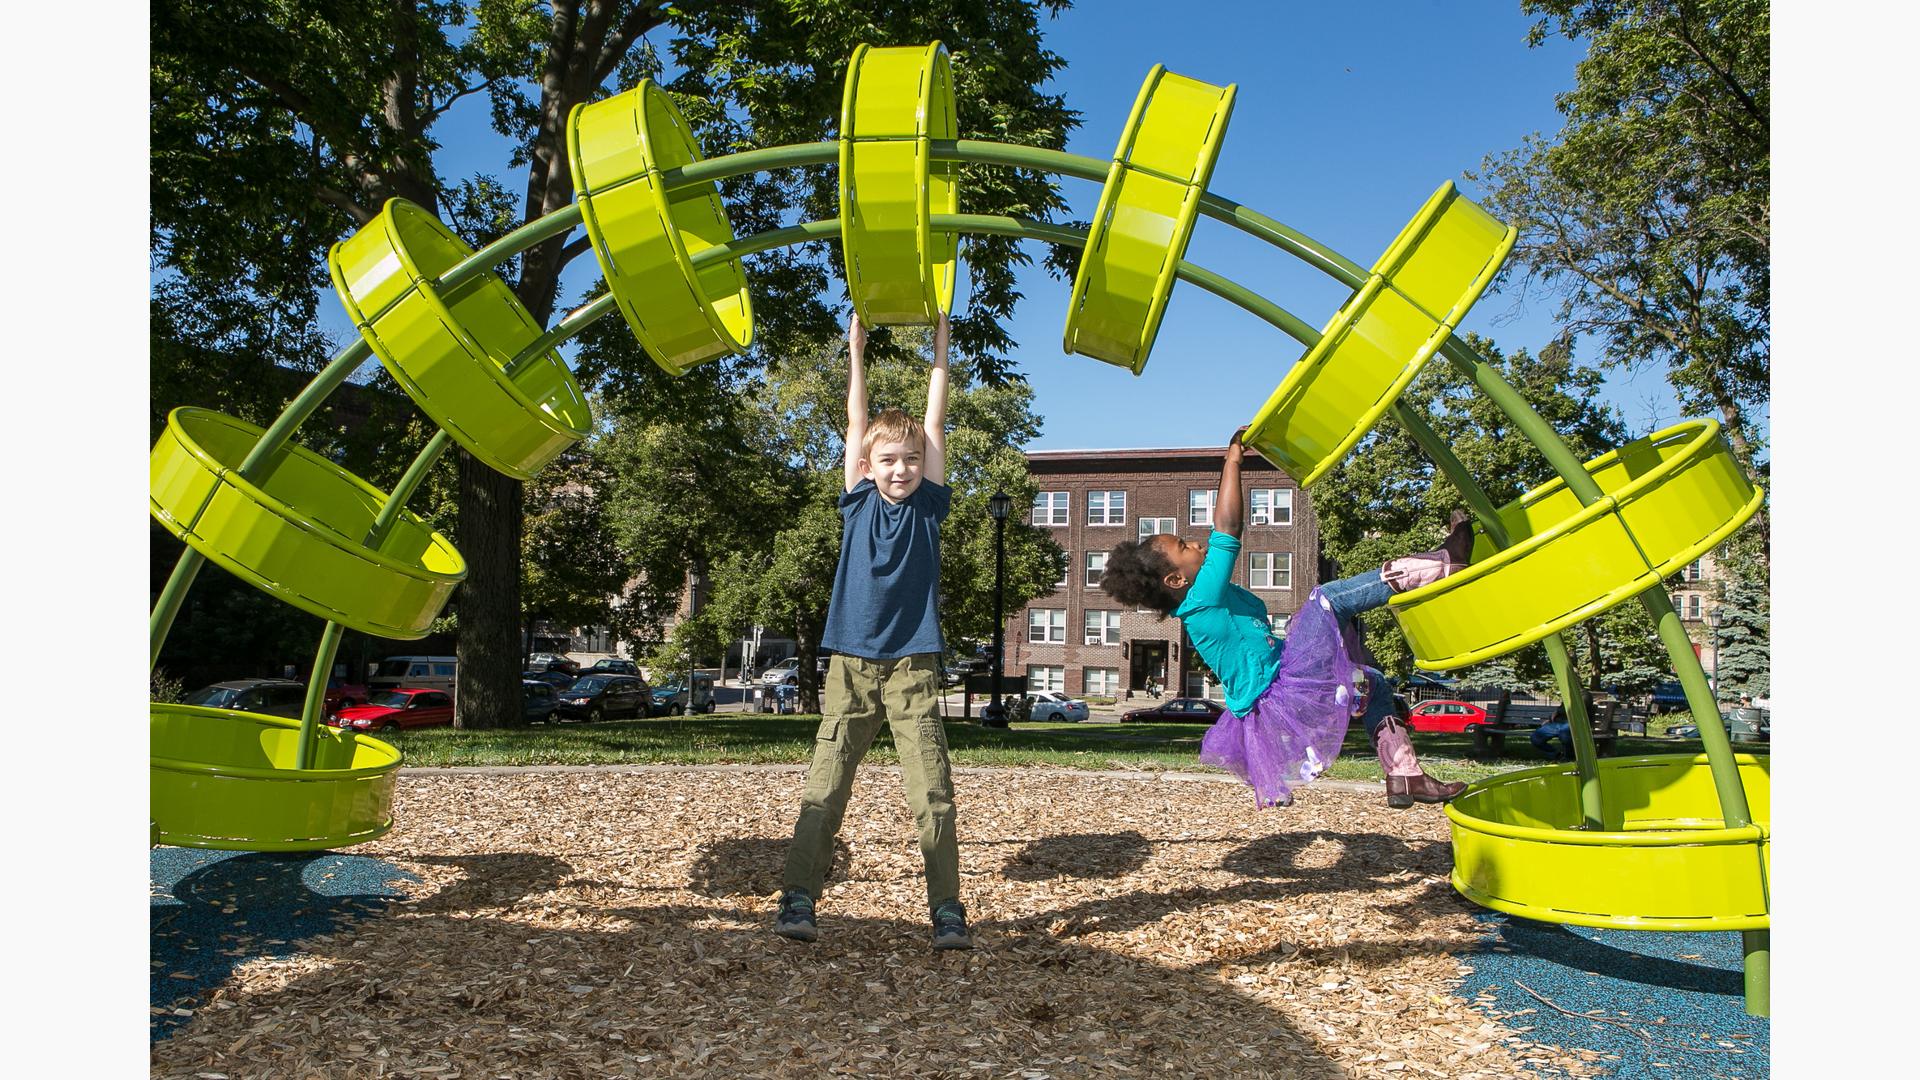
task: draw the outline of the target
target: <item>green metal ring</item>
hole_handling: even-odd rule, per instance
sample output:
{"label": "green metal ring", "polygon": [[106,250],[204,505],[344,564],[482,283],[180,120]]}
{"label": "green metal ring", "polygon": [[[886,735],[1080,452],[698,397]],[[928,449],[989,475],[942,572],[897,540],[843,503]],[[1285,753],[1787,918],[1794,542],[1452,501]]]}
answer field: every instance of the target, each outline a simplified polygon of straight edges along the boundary
{"label": "green metal ring", "polygon": [[395,747],[381,740],[328,727],[317,734],[311,768],[296,768],[301,725],[283,718],[222,709],[150,703],[150,842],[184,847],[260,851],[306,851],[332,848],[373,840],[392,828],[392,793],[401,755]]}
{"label": "green metal ring", "polygon": [[1326,325],[1317,343],[1293,366],[1251,422],[1245,441],[1296,478],[1304,489],[1326,474],[1378,421],[1446,341],[1484,291],[1511,250],[1518,234],[1457,193],[1451,181],[1442,184],[1392,243],[1357,290]]}
{"label": "green metal ring", "polygon": [[1069,302],[1063,337],[1064,349],[1139,372],[1146,364],[1222,145],[1237,86],[1220,87],[1175,74],[1155,64],[1144,81],[1117,146],[1092,222]]}
{"label": "green metal ring", "polygon": [[1585,506],[1559,477],[1500,509],[1499,518],[1512,546],[1497,550],[1483,534],[1477,538],[1472,565],[1429,586],[1395,596],[1389,606],[1421,669],[1450,670],[1501,656],[1636,597],[1726,539],[1760,508],[1765,492],[1750,483],[1714,420],[1690,420],[1646,436],[1588,462],[1585,470],[1604,495]]}
{"label": "green metal ring", "polygon": [[753,316],[747,279],[737,258],[694,268],[691,255],[735,240],[734,231],[714,182],[668,190],[662,174],[702,160],[693,132],[668,95],[649,79],[634,89],[596,103],[576,106],[568,117],[567,140],[576,194],[596,259],[625,319],[659,366],[676,376],[716,356],[747,351],[753,336]]}
{"label": "green metal ring", "polygon": [[496,273],[488,271],[446,290],[435,280],[474,252],[426,210],[402,199],[392,199],[375,220],[329,250],[329,270],[338,295],[372,351],[425,413],[478,459],[506,475],[526,480],[589,432],[592,413],[560,354],[551,349],[508,374],[507,365],[524,347],[540,337],[542,329]]}
{"label": "green metal ring", "polygon": [[401,513],[376,548],[364,543],[387,498],[383,492],[322,457],[296,445],[286,445],[269,459],[256,483],[240,476],[237,467],[261,436],[263,429],[209,410],[185,407],[173,411],[150,459],[150,512],[161,524],[200,554],[269,594],[324,619],[382,637],[412,639],[424,636],[467,569],[454,545],[413,513]]}
{"label": "green metal ring", "polygon": [[861,44],[851,58],[844,90],[838,145],[842,250],[850,300],[866,325],[929,325],[951,310],[958,276],[958,236],[932,230],[931,215],[958,211],[958,165],[934,160],[929,141],[955,139],[957,124],[950,61],[942,43],[880,49]]}

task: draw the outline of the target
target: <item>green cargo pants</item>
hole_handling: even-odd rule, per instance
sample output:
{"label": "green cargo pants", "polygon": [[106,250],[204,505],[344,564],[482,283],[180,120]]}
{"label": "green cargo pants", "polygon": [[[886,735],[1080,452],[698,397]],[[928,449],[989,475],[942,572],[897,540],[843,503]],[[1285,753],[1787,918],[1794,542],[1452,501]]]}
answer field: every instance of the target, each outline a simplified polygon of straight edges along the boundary
{"label": "green cargo pants", "polygon": [[947,742],[939,710],[939,666],[936,654],[917,654],[889,660],[873,660],[836,653],[831,659],[825,682],[824,717],[817,734],[812,761],[785,867],[784,884],[819,897],[832,854],[832,842],[841,826],[857,767],[884,722],[889,723],[900,761],[908,804],[916,818],[926,870],[929,907],[960,898],[955,807]]}

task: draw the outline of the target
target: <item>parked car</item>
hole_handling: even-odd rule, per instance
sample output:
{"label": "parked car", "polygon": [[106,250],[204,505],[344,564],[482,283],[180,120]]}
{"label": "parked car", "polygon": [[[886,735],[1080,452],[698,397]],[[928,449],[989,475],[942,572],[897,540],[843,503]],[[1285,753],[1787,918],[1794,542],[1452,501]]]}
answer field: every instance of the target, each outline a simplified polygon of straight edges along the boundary
{"label": "parked car", "polygon": [[369,692],[398,689],[403,687],[438,689],[450,694],[456,689],[457,658],[452,656],[391,656],[379,662],[368,682]]}
{"label": "parked car", "polygon": [[[790,657],[767,668],[760,675],[758,681],[762,686],[777,686],[784,685],[797,686],[800,657]],[[830,660],[829,656],[818,656],[816,660],[816,674],[823,677],[827,671]]]}
{"label": "parked car", "polygon": [[525,679],[522,681],[523,699],[523,718],[525,722],[544,722],[550,720],[559,702],[559,696],[555,687],[547,682]]}
{"label": "parked car", "polygon": [[[306,692],[305,683],[279,678],[229,680],[203,687],[183,699],[185,703],[298,719],[302,713]],[[329,681],[322,712],[329,715],[343,706],[364,703],[368,695],[367,687],[341,683],[336,678]]]}
{"label": "parked car", "polygon": [[[675,714],[686,715],[688,697],[684,674],[675,676],[666,683],[652,689],[647,715],[652,716]],[[692,711],[709,715],[716,710],[713,695],[713,677],[704,673],[696,673],[694,679],[695,691]]]}
{"label": "parked car", "polygon": [[768,667],[758,676],[758,682],[764,686],[778,686],[790,680],[797,684],[797,673],[800,659],[795,655]]}
{"label": "parked car", "polygon": [[329,679],[325,705],[325,710],[329,715],[343,706],[365,704],[372,690],[365,684],[348,683],[336,676]]}
{"label": "parked car", "polygon": [[216,683],[199,689],[183,698],[183,704],[228,709],[297,719],[301,715],[306,689],[303,683],[285,679],[267,678],[263,679],[237,679]]}
{"label": "parked car", "polygon": [[618,674],[636,676],[640,676],[641,672],[636,662],[629,659],[617,658],[604,658],[596,661],[585,670],[584,674]]}
{"label": "parked car", "polygon": [[552,687],[557,691],[563,691],[572,686],[578,678],[563,671],[549,670],[528,670],[523,673],[523,681],[530,680],[544,683]]}
{"label": "parked car", "polygon": [[564,655],[538,651],[530,656],[527,663],[527,669],[538,671],[551,670],[577,676],[581,673],[580,665]]}
{"label": "parked car", "polygon": [[1168,722],[1191,721],[1211,723],[1225,711],[1224,706],[1210,699],[1198,698],[1174,698],[1152,707],[1128,711],[1121,716],[1122,722]]}
{"label": "parked car", "polygon": [[1027,695],[1026,719],[1030,722],[1082,722],[1089,718],[1089,706],[1085,701],[1072,698],[1058,691],[1039,691]]}
{"label": "parked car", "polygon": [[343,729],[359,731],[400,729],[451,725],[453,720],[453,699],[446,691],[426,688],[401,688],[374,692],[368,704],[343,708],[328,719],[328,723]]}
{"label": "parked car", "polygon": [[[1729,710],[1721,715],[1722,724],[1728,731],[1731,740],[1737,742],[1770,741],[1770,710],[1746,708]],[[1686,724],[1667,729],[1667,736],[1679,738],[1699,738],[1699,729],[1697,724]]]}
{"label": "parked car", "polygon": [[1406,721],[1408,727],[1417,732],[1440,733],[1472,733],[1489,724],[1489,713],[1479,705],[1458,700],[1432,699],[1413,705]]}
{"label": "parked car", "polygon": [[619,716],[646,717],[648,710],[648,687],[644,680],[633,676],[593,674],[583,676],[559,695],[560,701],[554,715],[560,719],[583,719],[596,722]]}

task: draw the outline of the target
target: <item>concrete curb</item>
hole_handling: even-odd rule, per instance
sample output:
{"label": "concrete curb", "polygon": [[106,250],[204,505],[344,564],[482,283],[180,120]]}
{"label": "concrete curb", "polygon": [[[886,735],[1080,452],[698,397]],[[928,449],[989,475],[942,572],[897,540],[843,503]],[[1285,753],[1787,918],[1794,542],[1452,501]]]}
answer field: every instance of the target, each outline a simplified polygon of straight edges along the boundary
{"label": "concrete curb", "polygon": [[[402,776],[521,775],[595,773],[623,774],[720,772],[725,773],[804,773],[808,766],[796,764],[719,764],[697,765],[661,764],[403,767],[399,771]],[[1089,770],[1043,766],[957,766],[952,771],[960,776],[1031,775],[1147,781],[1168,780],[1241,784],[1237,778],[1224,773],[1204,772],[1131,770]],[[1313,782],[1313,787],[1367,794],[1383,793],[1384,782],[1325,779]],[[898,766],[873,765],[872,769],[898,773]]]}

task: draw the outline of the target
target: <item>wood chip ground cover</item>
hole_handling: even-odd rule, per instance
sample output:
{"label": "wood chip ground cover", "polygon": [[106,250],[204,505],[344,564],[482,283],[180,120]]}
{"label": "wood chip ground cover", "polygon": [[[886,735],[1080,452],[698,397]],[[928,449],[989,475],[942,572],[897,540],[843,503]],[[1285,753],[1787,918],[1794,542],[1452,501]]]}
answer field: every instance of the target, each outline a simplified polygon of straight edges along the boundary
{"label": "wood chip ground cover", "polygon": [[768,929],[802,778],[800,770],[406,774],[398,782],[395,831],[354,851],[418,875],[384,914],[303,942],[299,957],[245,964],[152,1053],[155,1077],[305,1077],[900,1076],[933,1077],[1512,1077],[1528,1066],[1588,1076],[1582,1058],[1525,1041],[1524,1016],[1510,1026],[1450,994],[1480,930],[1449,886],[1445,819],[1432,808],[1393,812],[1378,795],[1309,787],[1290,809],[1257,811],[1241,785],[1196,779],[1119,777],[1045,769],[963,771],[957,778],[963,885],[978,948],[936,955],[929,947],[920,851],[895,770],[860,771],[813,946],[784,942]]}

